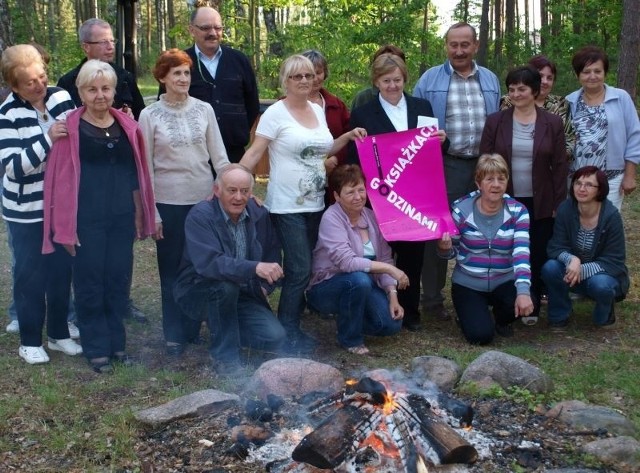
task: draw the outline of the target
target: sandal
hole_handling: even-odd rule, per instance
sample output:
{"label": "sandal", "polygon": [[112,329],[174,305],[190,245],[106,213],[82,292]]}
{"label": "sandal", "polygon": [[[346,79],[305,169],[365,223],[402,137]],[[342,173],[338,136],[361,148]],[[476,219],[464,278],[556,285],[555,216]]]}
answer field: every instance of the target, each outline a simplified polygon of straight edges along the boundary
{"label": "sandal", "polygon": [[132,357],[127,354],[123,352],[117,352],[112,355],[111,360],[112,362],[120,364],[120,365],[129,367],[134,365],[135,361]]}
{"label": "sandal", "polygon": [[362,356],[367,355],[370,353],[369,349],[364,345],[358,345],[360,346],[346,347],[346,349],[349,353]]}
{"label": "sandal", "polygon": [[105,357],[106,358],[99,358],[89,359],[88,362],[91,367],[93,371],[99,374],[105,374],[113,372],[113,367],[111,364],[109,359]]}

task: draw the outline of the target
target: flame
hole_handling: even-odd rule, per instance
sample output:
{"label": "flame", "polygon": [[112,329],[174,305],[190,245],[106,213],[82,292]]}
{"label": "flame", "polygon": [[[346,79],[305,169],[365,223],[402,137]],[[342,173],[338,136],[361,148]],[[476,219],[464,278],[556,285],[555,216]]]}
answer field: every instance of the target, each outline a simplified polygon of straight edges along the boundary
{"label": "flame", "polygon": [[351,386],[357,384],[358,380],[352,378],[347,380],[346,379],[345,384],[347,386]]}
{"label": "flame", "polygon": [[420,456],[418,456],[417,467],[416,471],[419,473],[428,473],[429,470],[428,469],[424,462],[422,457]]}
{"label": "flame", "polygon": [[387,390],[385,395],[384,397],[385,401],[382,407],[383,412],[386,416],[390,414],[397,408],[397,404],[391,391]]}
{"label": "flame", "polygon": [[474,429],[473,428],[472,425],[467,425],[463,423],[462,428],[464,430],[468,432],[469,432]]}
{"label": "flame", "polygon": [[385,425],[381,425],[376,432],[371,433],[360,445],[360,447],[370,447],[384,457],[384,456],[395,459],[400,458],[400,452],[393,442],[391,441],[391,437]]}

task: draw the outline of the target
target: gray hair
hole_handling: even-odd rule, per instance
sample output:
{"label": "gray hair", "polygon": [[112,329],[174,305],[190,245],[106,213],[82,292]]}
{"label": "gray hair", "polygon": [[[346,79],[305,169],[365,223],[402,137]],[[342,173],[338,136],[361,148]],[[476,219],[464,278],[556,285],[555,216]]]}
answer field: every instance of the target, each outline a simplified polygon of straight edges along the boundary
{"label": "gray hair", "polygon": [[46,72],[46,65],[42,56],[34,46],[27,44],[12,45],[3,51],[1,60],[2,70],[2,74],[6,82],[12,89],[18,87],[18,78],[16,73],[18,68],[26,68],[36,64],[41,64],[44,71]]}
{"label": "gray hair", "polygon": [[115,89],[117,82],[117,76],[115,71],[111,65],[105,62],[96,59],[92,59],[86,61],[79,71],[76,81],[76,86],[79,90],[92,82],[99,77],[104,77],[109,81],[114,89]]}
{"label": "gray hair", "polygon": [[92,35],[94,27],[107,28],[111,29],[111,25],[107,22],[101,19],[97,18],[91,18],[82,23],[83,24],[79,27],[78,34],[79,40],[81,44],[92,41]]}
{"label": "gray hair", "polygon": [[223,179],[225,175],[234,170],[240,170],[245,172],[250,178],[250,186],[252,190],[255,184],[255,180],[253,174],[243,165],[236,163],[230,163],[221,169],[217,174],[214,182],[214,186],[220,188],[222,184]]}

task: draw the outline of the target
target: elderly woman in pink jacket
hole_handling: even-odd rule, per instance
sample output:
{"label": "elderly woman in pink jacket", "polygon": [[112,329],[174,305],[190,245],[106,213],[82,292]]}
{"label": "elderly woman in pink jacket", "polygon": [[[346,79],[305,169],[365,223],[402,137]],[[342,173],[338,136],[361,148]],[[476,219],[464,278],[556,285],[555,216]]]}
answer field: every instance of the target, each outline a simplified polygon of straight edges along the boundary
{"label": "elderly woman in pink jacket", "polygon": [[370,352],[364,343],[364,335],[382,336],[395,334],[401,329],[404,312],[398,301],[397,289],[404,289],[410,282],[404,272],[394,266],[390,247],[383,238],[372,210],[365,207],[367,197],[362,171],[358,165],[340,165],[330,174],[330,185],[334,192],[336,203],[330,206],[323,215],[320,225],[318,240],[313,253],[311,282],[307,292],[307,304],[319,313],[337,313],[338,341],[348,352],[358,355],[366,355]]}
{"label": "elderly woman in pink jacket", "polygon": [[107,63],[91,59],[84,64],[77,77],[77,86],[84,106],[69,114],[67,118],[68,137],[58,140],[52,149],[45,175],[44,196],[44,236],[43,253],[52,252],[55,244],[62,245],[73,257],[73,283],[76,307],[83,351],[94,371],[104,373],[112,370],[112,362],[131,363],[125,352],[126,335],[123,320],[127,305],[134,240],[153,235],[155,228],[154,201],[141,133],[135,121],[112,107],[117,77],[112,67]]}

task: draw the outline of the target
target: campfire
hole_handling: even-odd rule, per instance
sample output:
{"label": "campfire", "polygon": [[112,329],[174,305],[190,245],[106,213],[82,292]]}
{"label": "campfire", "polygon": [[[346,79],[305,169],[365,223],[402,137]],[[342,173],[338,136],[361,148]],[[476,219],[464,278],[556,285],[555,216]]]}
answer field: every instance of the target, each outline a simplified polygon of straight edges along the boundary
{"label": "campfire", "polygon": [[450,414],[457,418],[462,427],[471,428],[473,413],[471,407],[445,396],[439,396],[437,401],[431,402],[420,393],[409,391],[398,386],[386,386],[383,382],[367,377],[347,383],[343,390],[313,402],[306,409],[314,429],[303,438],[293,450],[292,457],[294,461],[307,464],[320,469],[331,469],[337,472],[380,473],[403,472],[412,473],[427,472],[429,465],[457,463],[472,464],[478,459],[477,449],[464,439],[446,420],[441,408],[448,410]]}

